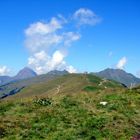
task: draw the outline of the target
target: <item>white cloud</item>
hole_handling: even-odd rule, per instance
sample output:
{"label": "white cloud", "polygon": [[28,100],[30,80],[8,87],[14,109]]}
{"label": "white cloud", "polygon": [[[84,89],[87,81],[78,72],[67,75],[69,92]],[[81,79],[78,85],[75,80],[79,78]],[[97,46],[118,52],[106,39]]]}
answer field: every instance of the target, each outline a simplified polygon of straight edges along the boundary
{"label": "white cloud", "polygon": [[0,66],[0,76],[3,76],[9,74],[10,71],[11,70],[6,67],[8,66]]}
{"label": "white cloud", "polygon": [[127,62],[127,58],[126,57],[122,57],[118,62],[116,66],[118,69],[124,69],[124,65],[125,66]]}
{"label": "white cloud", "polygon": [[62,18],[60,18],[53,17],[50,21],[45,23],[46,22],[37,22],[30,25],[25,31],[26,38],[25,42],[25,46],[32,52],[37,52],[41,50],[41,49],[44,50],[48,50],[50,46],[51,47],[57,45],[62,42],[63,38],[63,36],[58,34],[57,35],[57,31],[61,29],[63,24],[64,24],[64,22]]}
{"label": "white cloud", "polygon": [[69,73],[76,73],[78,71],[71,65],[69,66],[67,66],[66,69]]}
{"label": "white cloud", "polygon": [[57,18],[53,17],[49,23],[45,23],[39,22],[31,24],[29,28],[25,30],[25,34],[28,36],[39,35],[43,35],[55,32],[57,30],[62,28],[62,25],[60,24],[62,24]]}
{"label": "white cloud", "polygon": [[55,51],[50,59],[49,59],[47,63],[46,63],[49,69],[52,70],[56,69],[61,70],[61,68],[63,68],[65,63],[64,59],[65,55],[61,52],[57,50],[58,51]]}
{"label": "white cloud", "polygon": [[101,18],[96,15],[92,10],[84,8],[81,8],[75,12],[73,16],[73,20],[74,18],[78,23],[78,25],[94,25],[98,24],[101,20]]}
{"label": "white cloud", "polygon": [[51,70],[56,69],[58,69],[58,65],[59,65],[63,62],[63,58],[64,58],[62,54],[58,51],[54,52],[55,53],[51,56],[47,56],[49,55],[44,51],[43,51],[36,53],[28,59],[28,63],[30,67],[31,67],[39,74],[46,73]]}
{"label": "white cloud", "polygon": [[42,48],[42,50],[46,50],[46,51],[52,47],[61,43],[63,39],[63,36],[55,34],[56,33],[51,33],[53,34],[41,35],[35,35],[31,37],[30,36],[26,36],[26,39],[25,44],[28,49],[32,52],[37,52],[41,50]]}
{"label": "white cloud", "polygon": [[[43,74],[49,71],[57,69],[58,70],[63,70],[65,69],[71,73],[76,72],[76,70],[73,66],[68,64],[65,60],[67,56],[68,49],[72,44],[74,42],[78,41],[81,37],[81,35],[74,26],[75,29],[69,27],[72,21],[73,20],[70,21],[61,15],[56,16],[58,17],[54,17],[49,20],[51,21],[45,22],[36,22],[31,24],[25,31],[25,45],[28,50],[29,50],[30,54],[29,58],[28,59],[28,66],[35,70],[38,74]],[[74,13],[74,19],[79,20],[80,24],[95,25],[99,19],[91,10],[87,9],[80,9]]]}
{"label": "white cloud", "polygon": [[76,72],[76,69],[72,68],[74,67],[72,66],[67,65],[65,61],[64,62],[65,55],[64,53],[59,51],[60,50],[56,50],[52,55],[53,56],[48,56],[48,54],[44,51],[39,52],[34,54],[33,56],[29,57],[28,61],[28,65],[34,69],[38,74],[47,73],[48,71],[55,70],[64,70],[64,69],[70,72],[71,73]]}
{"label": "white cloud", "polygon": [[52,59],[52,62],[56,64],[57,64],[61,63],[64,58],[64,54],[59,51],[55,51],[57,52],[54,52]]}
{"label": "white cloud", "polygon": [[47,57],[45,52],[43,51],[39,51],[41,52],[35,53],[35,57],[39,60],[45,60]]}
{"label": "white cloud", "polygon": [[70,46],[73,41],[76,41],[80,39],[81,35],[77,33],[73,32],[68,32],[63,34],[64,38],[64,46]]}

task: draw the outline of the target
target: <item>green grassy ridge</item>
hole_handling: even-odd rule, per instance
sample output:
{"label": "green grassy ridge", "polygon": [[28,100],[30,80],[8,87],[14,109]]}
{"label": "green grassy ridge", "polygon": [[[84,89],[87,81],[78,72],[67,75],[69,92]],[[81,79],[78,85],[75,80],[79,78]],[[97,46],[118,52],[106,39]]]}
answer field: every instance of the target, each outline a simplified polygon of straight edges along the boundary
{"label": "green grassy ridge", "polygon": [[15,88],[21,89],[19,88],[30,86],[36,84],[44,83],[45,81],[45,83],[48,82],[48,81],[56,78],[63,75],[67,75],[67,72],[65,71],[52,71],[46,74],[39,75],[35,77],[25,79],[15,80],[12,81],[6,84],[2,85],[0,85],[0,96],[4,94],[6,94],[10,92],[12,90],[17,89]]}
{"label": "green grassy ridge", "polygon": [[[121,84],[113,81],[107,80],[108,81],[102,84],[104,85],[99,86],[100,82],[104,81],[103,80],[103,79],[93,75],[89,74],[67,74],[49,81],[32,85],[25,88],[17,94],[9,97],[5,99],[14,99],[12,100],[23,98],[32,97],[40,95],[41,96],[45,96],[48,94],[53,94],[57,93],[57,89],[60,85],[60,93],[67,94],[67,93],[71,93],[71,94],[83,91],[92,92],[92,91],[94,87],[96,93],[97,92],[100,90],[105,90],[105,87],[107,87],[106,91],[107,90],[111,90],[120,89],[124,88]],[[92,90],[87,89],[90,87],[92,88]]]}

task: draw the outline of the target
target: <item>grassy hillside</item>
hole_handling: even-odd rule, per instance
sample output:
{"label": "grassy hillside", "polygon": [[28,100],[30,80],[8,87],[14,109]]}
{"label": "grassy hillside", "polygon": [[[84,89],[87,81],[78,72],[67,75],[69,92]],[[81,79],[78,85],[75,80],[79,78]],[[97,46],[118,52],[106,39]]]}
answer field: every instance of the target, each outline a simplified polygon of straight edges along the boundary
{"label": "grassy hillside", "polygon": [[56,71],[52,71],[46,74],[41,75],[34,77],[26,79],[20,80],[16,80],[12,82],[2,85],[0,85],[0,98],[5,94],[7,94],[14,90],[15,89],[19,89],[35,84],[44,83],[45,81],[45,83],[50,80],[55,79],[57,77],[64,75],[68,73],[67,71],[60,71],[54,70]]}
{"label": "grassy hillside", "polygon": [[[140,130],[140,105],[139,103],[140,99],[139,88],[132,90],[125,89],[123,86],[118,83],[111,81],[107,81],[91,75],[81,75],[74,74],[63,76],[51,81],[41,84],[33,85],[23,90],[19,93],[4,100],[0,101],[0,139],[5,140],[38,140],[42,139],[51,140],[114,140],[128,140],[135,137],[139,134]],[[101,104],[101,102],[106,102],[106,105]]]}
{"label": "grassy hillside", "polygon": [[76,94],[82,91],[89,92],[100,92],[105,90],[106,91],[110,91],[122,89],[123,87],[120,83],[114,82],[116,81],[105,80],[93,75],[79,74],[68,74],[48,81],[48,79],[42,83],[35,84],[25,88],[20,92],[17,94],[13,96],[11,96],[7,99],[17,99],[30,97],[41,96],[48,96],[48,94],[52,96],[52,94],[55,95],[59,93],[60,94]]}

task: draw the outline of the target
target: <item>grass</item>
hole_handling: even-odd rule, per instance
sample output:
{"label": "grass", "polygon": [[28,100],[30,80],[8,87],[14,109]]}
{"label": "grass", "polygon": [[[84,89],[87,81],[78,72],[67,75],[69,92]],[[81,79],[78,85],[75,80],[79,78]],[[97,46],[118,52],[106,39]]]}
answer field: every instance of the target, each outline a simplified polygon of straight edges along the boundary
{"label": "grass", "polygon": [[[48,140],[129,140],[140,132],[140,103],[139,105],[140,98],[139,89],[129,90],[119,86],[115,89],[111,87],[106,89],[95,90],[93,87],[97,87],[98,83],[86,77],[82,75],[78,76],[76,75],[72,75],[71,78],[66,76],[59,78],[54,81],[50,81],[50,83],[41,85],[35,85],[24,90],[24,92],[20,93],[11,98],[6,100],[0,101],[0,140],[32,140],[39,140],[43,139]],[[60,93],[54,93],[57,86],[61,84]],[[108,104],[104,106],[99,103],[105,100]],[[19,98],[20,94],[25,94],[20,97],[24,97],[24,98]],[[86,86],[88,90],[83,90]],[[28,92],[28,95],[25,99],[25,97]],[[76,83],[79,81],[80,79],[80,83]],[[15,96],[15,100],[13,99]]]}
{"label": "grass", "polygon": [[[97,97],[90,93],[79,93],[81,94],[67,95],[60,95],[56,97],[46,98],[38,97],[37,101],[38,100],[47,102],[47,104],[37,103],[35,102],[36,98],[20,102],[20,101],[10,103],[10,101],[0,102],[0,135],[1,139],[30,139],[42,139],[53,140],[57,139],[59,140],[64,139],[73,140],[77,139],[88,140],[98,139],[100,140],[105,139],[118,140],[122,139],[127,140],[139,132],[140,120],[140,114],[139,109],[140,105],[138,103],[139,97],[137,93],[135,93],[137,97],[136,97],[130,93],[130,98],[127,93],[122,93],[114,94],[114,93],[103,95],[101,92],[100,98],[95,98]],[[103,100],[108,101],[107,106],[102,106],[98,103]],[[133,100],[133,102],[129,103],[130,100]]]}

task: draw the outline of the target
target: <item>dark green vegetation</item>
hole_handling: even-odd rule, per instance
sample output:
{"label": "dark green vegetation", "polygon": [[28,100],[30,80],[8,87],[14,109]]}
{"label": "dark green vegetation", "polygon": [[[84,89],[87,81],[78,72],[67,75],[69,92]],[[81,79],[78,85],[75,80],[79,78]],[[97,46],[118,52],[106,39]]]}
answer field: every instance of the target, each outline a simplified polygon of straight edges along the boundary
{"label": "dark green vegetation", "polygon": [[[51,140],[115,140],[129,140],[140,132],[140,87],[130,90],[125,88],[120,84],[116,82],[102,79],[92,75],[82,74],[68,74],[46,82],[38,84],[35,84],[23,89],[20,93],[6,98],[0,102],[0,139],[5,140],[38,140],[42,139]],[[106,106],[99,103],[104,101],[108,102]]]}

